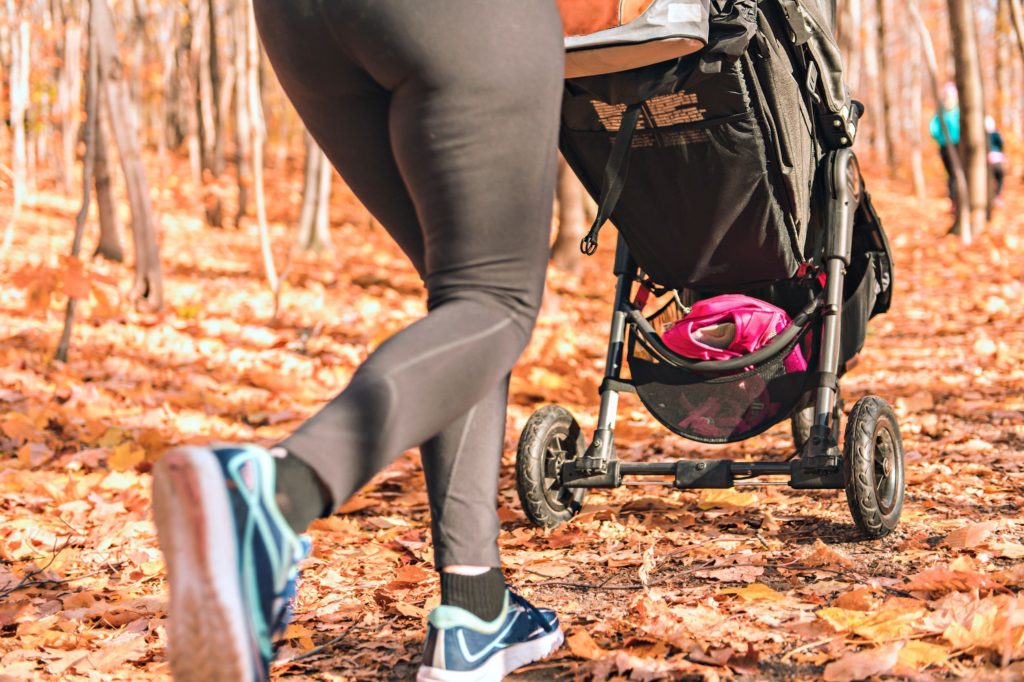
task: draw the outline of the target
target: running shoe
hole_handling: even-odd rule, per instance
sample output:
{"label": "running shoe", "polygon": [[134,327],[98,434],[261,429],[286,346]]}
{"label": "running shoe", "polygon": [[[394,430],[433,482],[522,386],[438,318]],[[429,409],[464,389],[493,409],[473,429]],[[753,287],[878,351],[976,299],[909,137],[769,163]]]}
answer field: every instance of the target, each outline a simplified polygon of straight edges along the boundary
{"label": "running shoe", "polygon": [[153,508],[159,543],[165,557],[170,594],[168,630],[168,655],[174,679],[191,682],[261,682],[269,679],[269,667],[274,655],[273,640],[286,626],[296,585],[299,561],[309,553],[309,542],[292,531],[275,502],[275,460],[265,449],[249,445],[218,447],[181,447],[168,452],[155,465],[153,479]]}
{"label": "running shoe", "polygon": [[564,638],[554,611],[535,607],[522,597],[507,589],[503,612],[492,622],[483,621],[469,611],[453,606],[440,606],[433,610],[428,619],[428,631],[422,665],[417,676],[418,682],[496,682],[512,671],[545,657],[560,647]]}

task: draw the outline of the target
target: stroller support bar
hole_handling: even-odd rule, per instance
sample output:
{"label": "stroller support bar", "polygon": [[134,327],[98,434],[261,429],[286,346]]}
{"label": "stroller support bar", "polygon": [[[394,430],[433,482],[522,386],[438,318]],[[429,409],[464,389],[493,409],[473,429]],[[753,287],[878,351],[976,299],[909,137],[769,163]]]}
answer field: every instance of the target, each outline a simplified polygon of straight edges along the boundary
{"label": "stroller support bar", "polygon": [[798,459],[781,462],[747,462],[728,460],[679,460],[672,462],[624,462],[613,459],[607,463],[606,471],[596,474],[584,470],[574,462],[566,462],[562,472],[562,484],[567,488],[615,488],[624,484],[623,476],[670,476],[674,478],[672,485],[679,489],[731,488],[739,481],[765,476],[789,475],[788,485],[796,489],[840,489],[844,487],[843,473],[838,466],[832,469],[818,470],[805,469],[802,461]]}

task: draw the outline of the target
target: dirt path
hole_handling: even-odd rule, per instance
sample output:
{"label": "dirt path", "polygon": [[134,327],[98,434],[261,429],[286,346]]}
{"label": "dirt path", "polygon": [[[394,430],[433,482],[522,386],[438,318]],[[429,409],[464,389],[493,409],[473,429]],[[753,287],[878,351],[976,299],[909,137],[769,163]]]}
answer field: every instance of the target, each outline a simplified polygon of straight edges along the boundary
{"label": "dirt path", "polygon": [[[995,224],[968,249],[942,236],[947,219],[941,200],[911,201],[875,181],[875,197],[896,253],[897,291],[892,312],[873,322],[861,364],[842,381],[848,409],[859,396],[874,392],[896,404],[907,455],[908,494],[900,529],[882,542],[863,541],[853,529],[843,494],[770,488],[698,493],[632,487],[591,495],[580,517],[548,534],[527,525],[515,499],[511,460],[520,428],[534,408],[546,402],[562,402],[590,429],[595,416],[612,284],[607,250],[574,278],[552,272],[552,291],[533,343],[513,382],[502,499],[506,564],[510,581],[535,602],[557,608],[571,640],[558,656],[515,679],[622,677],[630,679],[851,679],[872,674],[930,678],[1019,679],[1024,675],[1024,563],[1024,364],[1024,190],[1015,183]],[[417,280],[346,195],[334,205],[336,254],[297,260],[278,325],[265,325],[271,299],[260,281],[253,231],[208,231],[178,211],[188,187],[160,194],[169,311],[160,317],[137,314],[120,298],[130,279],[125,268],[98,264],[81,275],[94,293],[76,330],[68,366],[50,365],[70,269],[50,254],[65,252],[75,203],[43,194],[19,231],[13,250],[0,261],[0,570],[0,679],[157,679],[165,675],[162,564],[148,520],[148,468],[166,445],[215,439],[273,442],[336,390],[368,350],[422,311]],[[416,459],[408,456],[313,533],[316,545],[282,659],[328,644],[319,654],[276,667],[281,677],[328,679],[409,679],[417,665],[425,614],[434,603],[425,496]],[[684,442],[657,426],[636,402],[624,398],[617,441],[622,458],[719,457],[722,449]],[[788,428],[782,424],[760,438],[729,448],[730,456],[776,458],[789,454]]]}

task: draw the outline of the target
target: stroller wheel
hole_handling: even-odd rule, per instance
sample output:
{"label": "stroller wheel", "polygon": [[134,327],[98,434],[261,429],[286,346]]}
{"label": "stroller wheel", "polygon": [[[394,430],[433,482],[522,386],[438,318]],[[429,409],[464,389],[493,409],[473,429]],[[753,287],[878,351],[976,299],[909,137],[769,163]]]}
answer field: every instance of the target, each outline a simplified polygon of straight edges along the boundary
{"label": "stroller wheel", "polygon": [[[813,392],[800,404],[804,405],[794,411],[790,420],[791,430],[795,452],[802,452],[810,436],[810,432],[814,418],[814,397]],[[836,402],[833,411],[833,429],[832,433],[834,440],[838,443],[839,432],[842,414],[843,402],[840,397]]]}
{"label": "stroller wheel", "polygon": [[846,495],[855,524],[872,538],[879,538],[892,531],[898,523],[904,501],[905,479],[903,444],[894,412],[886,401],[876,396],[868,396],[858,400],[850,414],[845,434],[843,465]]}
{"label": "stroller wheel", "polygon": [[569,411],[557,405],[550,405],[540,409],[530,417],[520,437],[516,461],[516,479],[518,494],[525,513],[534,525],[545,528],[552,528],[572,518],[580,510],[587,490],[565,488],[561,483],[562,465],[585,453],[586,445],[578,423]]}

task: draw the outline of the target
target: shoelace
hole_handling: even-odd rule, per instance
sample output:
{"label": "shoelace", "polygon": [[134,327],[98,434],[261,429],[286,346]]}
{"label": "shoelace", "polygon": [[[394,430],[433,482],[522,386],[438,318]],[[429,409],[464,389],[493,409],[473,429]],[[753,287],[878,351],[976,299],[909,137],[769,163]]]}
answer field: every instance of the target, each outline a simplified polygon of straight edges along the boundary
{"label": "shoelace", "polygon": [[529,612],[535,621],[537,621],[546,632],[552,632],[555,626],[542,614],[540,610],[525,599],[510,589],[508,589],[508,593],[512,602],[522,607]]}

